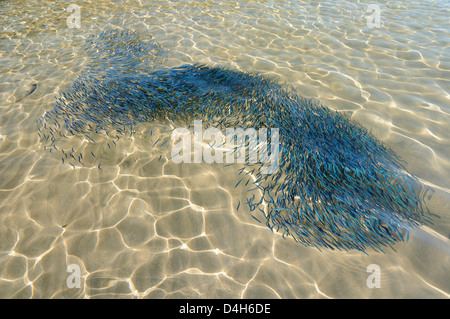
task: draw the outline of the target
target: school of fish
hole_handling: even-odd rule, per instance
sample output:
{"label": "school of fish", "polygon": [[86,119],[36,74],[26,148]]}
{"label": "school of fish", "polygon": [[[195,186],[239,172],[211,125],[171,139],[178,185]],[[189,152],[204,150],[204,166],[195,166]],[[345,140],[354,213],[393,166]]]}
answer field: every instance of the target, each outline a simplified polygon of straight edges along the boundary
{"label": "school of fish", "polygon": [[83,165],[85,156],[95,157],[95,153],[83,154],[75,150],[58,147],[58,141],[71,136],[76,136],[94,143],[98,134],[105,133],[115,142],[131,135],[140,124],[156,121],[169,121],[173,123],[192,123],[196,120],[221,129],[229,127],[279,128],[279,168],[274,174],[260,174],[262,164],[246,163],[238,170],[242,179],[237,182],[236,187],[245,179],[253,188],[247,191],[246,203],[256,220],[304,245],[319,248],[366,251],[370,249],[381,251],[386,247],[407,239],[410,230],[430,221],[426,207],[419,198],[421,186],[417,179],[404,168],[399,158],[365,128],[345,115],[302,97],[286,84],[280,84],[276,79],[223,67],[197,64],[167,68],[163,66],[167,53],[155,40],[132,31],[104,31],[87,39],[86,49],[93,57],[87,71],[60,95],[51,111],[45,113],[38,121],[38,133],[47,150],[61,154],[61,162],[72,166]]}

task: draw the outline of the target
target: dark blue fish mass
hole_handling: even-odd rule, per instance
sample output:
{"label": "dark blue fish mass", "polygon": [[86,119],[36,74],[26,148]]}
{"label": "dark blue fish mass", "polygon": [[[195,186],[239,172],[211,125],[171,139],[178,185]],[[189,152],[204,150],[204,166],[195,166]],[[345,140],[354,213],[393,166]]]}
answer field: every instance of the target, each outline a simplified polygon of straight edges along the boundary
{"label": "dark blue fish mass", "polygon": [[167,68],[161,66],[165,52],[154,40],[146,40],[136,33],[128,31],[111,31],[89,38],[89,49],[95,57],[93,64],[85,75],[77,79],[58,99],[53,110],[47,113],[39,120],[41,136],[52,144],[63,137],[78,136],[93,142],[98,134],[105,133],[116,141],[132,134],[141,123],[169,120],[175,123],[192,124],[194,120],[202,120],[205,127],[214,126],[220,129],[230,127],[279,128],[280,157],[279,170],[272,174],[263,175],[254,170],[256,164],[245,164],[248,169],[255,171],[254,191],[248,191],[247,205],[253,213],[260,212],[264,217],[267,226],[307,246],[344,250],[379,250],[405,239],[409,230],[428,221],[425,207],[416,195],[417,179],[406,171],[395,154],[360,125],[348,117],[302,97],[287,85],[281,85],[274,79],[221,67],[198,64]]}

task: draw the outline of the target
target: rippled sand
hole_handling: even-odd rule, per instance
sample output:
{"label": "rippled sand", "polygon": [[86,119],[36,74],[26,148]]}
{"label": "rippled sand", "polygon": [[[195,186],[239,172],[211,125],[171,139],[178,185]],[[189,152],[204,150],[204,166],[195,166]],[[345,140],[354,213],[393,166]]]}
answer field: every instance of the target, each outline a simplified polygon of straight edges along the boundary
{"label": "rippled sand", "polygon": [[[369,29],[366,24],[366,3],[315,1],[302,2],[288,1],[224,1],[213,4],[206,2],[131,1],[115,6],[108,1],[84,1],[81,6],[81,28],[67,28],[68,3],[11,1],[1,1],[0,8],[2,17],[0,49],[0,298],[9,298],[386,298],[448,298],[450,294],[450,111],[450,64],[449,25],[450,7],[446,1],[388,1],[381,4],[381,28]],[[202,164],[176,164],[167,159],[167,150],[152,149],[155,140],[168,134],[153,127],[153,136],[143,135],[119,143],[115,150],[110,150],[102,143],[91,147],[102,163],[100,171],[96,165],[74,169],[43,148],[36,133],[36,120],[52,107],[55,97],[82,72],[88,58],[79,47],[89,35],[116,27],[127,28],[151,35],[164,47],[170,50],[168,66],[197,62],[225,65],[240,70],[272,75],[292,85],[305,97],[317,98],[332,109],[348,112],[400,155],[409,171],[432,189],[424,196],[434,217],[434,224],[412,232],[408,242],[399,244],[385,253],[339,252],[306,248],[271,232],[253,219],[246,205],[236,206],[243,200],[245,189],[236,186],[238,167]],[[381,288],[367,288],[367,266],[378,264],[381,270]],[[77,264],[81,271],[81,288],[69,288],[67,266]]]}

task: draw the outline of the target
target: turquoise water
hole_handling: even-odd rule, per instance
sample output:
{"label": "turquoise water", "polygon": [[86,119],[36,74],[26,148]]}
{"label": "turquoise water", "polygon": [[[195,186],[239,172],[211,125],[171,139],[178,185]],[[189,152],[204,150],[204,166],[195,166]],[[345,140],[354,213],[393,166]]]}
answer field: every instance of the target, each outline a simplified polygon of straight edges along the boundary
{"label": "turquoise water", "polygon": [[[449,265],[450,241],[450,103],[449,4],[444,1],[388,1],[384,2],[322,1],[200,2],[178,1],[129,1],[125,2],[85,1],[80,5],[80,28],[69,28],[71,13],[66,10],[71,3],[3,1],[0,6],[2,16],[0,48],[0,298],[152,298],[175,297],[198,298],[405,298],[448,298],[450,291]],[[291,85],[303,96],[316,99],[331,108],[350,115],[401,156],[407,169],[429,187],[425,200],[432,213],[434,224],[412,232],[408,242],[396,245],[385,253],[337,252],[303,247],[255,222],[245,204],[236,210],[237,203],[242,199],[242,189],[236,188],[236,168],[202,164],[178,165],[166,159],[159,161],[160,153],[150,147],[166,134],[164,125],[154,125],[151,139],[137,138],[119,145],[113,153],[100,143],[91,148],[102,162],[102,171],[96,165],[74,169],[44,149],[36,133],[36,120],[53,107],[54,98],[92,63],[84,47],[85,39],[102,31],[119,28],[135,30],[144,36],[150,35],[168,50],[166,66],[172,67],[195,62],[226,66],[238,70],[272,76]],[[369,288],[367,267],[372,264],[380,265],[381,288]],[[80,286],[70,288],[67,283],[69,264],[80,268]],[[380,7],[380,27],[369,28],[366,21],[377,22],[366,12],[370,3]]]}

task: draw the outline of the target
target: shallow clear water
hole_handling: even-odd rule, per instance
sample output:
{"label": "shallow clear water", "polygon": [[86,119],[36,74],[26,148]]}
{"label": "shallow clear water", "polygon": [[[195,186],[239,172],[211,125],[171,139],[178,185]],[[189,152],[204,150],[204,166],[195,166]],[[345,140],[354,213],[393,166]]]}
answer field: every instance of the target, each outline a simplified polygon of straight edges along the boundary
{"label": "shallow clear water", "polygon": [[[448,298],[450,294],[450,106],[450,7],[447,1],[306,1],[254,1],[195,1],[82,1],[80,28],[68,28],[70,1],[58,2],[1,1],[0,83],[0,298],[134,298],[186,297],[194,298]],[[243,198],[242,189],[236,187],[236,168],[204,164],[177,165],[166,159],[158,160],[160,154],[151,147],[159,135],[157,127],[151,139],[132,139],[109,152],[102,143],[92,147],[102,162],[102,171],[95,166],[73,169],[44,149],[36,133],[36,120],[52,108],[55,97],[85,69],[89,58],[81,48],[87,36],[117,28],[130,29],[153,36],[169,52],[167,67],[196,62],[228,66],[238,70],[274,76],[291,85],[303,96],[317,99],[330,108],[349,113],[401,156],[407,169],[432,189],[426,195],[426,202],[434,216],[432,225],[413,231],[408,242],[398,244],[382,253],[344,252],[306,248],[269,230],[252,219],[248,207],[242,205],[236,210],[237,203]],[[367,267],[372,264],[380,265],[381,288],[369,288]],[[368,4],[379,5],[380,11],[380,28],[368,28]],[[80,266],[80,287],[68,287],[68,265]]]}

